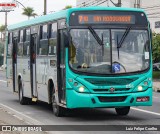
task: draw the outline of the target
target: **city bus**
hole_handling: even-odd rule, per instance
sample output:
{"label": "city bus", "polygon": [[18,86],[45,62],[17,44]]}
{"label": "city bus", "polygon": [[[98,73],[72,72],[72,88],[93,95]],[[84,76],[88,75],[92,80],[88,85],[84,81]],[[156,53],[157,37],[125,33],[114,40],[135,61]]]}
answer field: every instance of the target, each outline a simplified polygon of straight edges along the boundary
{"label": "city bus", "polygon": [[8,85],[13,85],[13,92],[17,93],[20,104],[28,104],[29,101],[33,102],[42,101],[52,105],[53,113],[57,116],[61,116],[65,115],[66,111],[78,108],[115,108],[117,115],[123,116],[128,114],[132,106],[152,106],[152,66],[151,35],[150,24],[144,11],[140,9],[129,8],[103,7],[85,7],[83,8],[73,8],[38,17],[33,19],[9,26],[7,36],[7,73]]}

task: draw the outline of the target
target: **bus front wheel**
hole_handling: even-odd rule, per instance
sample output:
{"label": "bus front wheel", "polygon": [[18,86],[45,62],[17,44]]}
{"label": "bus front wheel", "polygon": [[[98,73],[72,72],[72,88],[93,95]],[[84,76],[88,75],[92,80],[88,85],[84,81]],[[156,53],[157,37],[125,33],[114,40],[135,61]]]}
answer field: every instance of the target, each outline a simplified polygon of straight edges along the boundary
{"label": "bus front wheel", "polygon": [[129,113],[130,109],[130,107],[123,107],[121,108],[115,108],[117,115],[122,115],[120,116],[127,115]]}
{"label": "bus front wheel", "polygon": [[55,96],[55,93],[52,93],[52,107],[54,115],[58,117],[62,117],[64,115],[64,111],[65,109],[57,104]]}

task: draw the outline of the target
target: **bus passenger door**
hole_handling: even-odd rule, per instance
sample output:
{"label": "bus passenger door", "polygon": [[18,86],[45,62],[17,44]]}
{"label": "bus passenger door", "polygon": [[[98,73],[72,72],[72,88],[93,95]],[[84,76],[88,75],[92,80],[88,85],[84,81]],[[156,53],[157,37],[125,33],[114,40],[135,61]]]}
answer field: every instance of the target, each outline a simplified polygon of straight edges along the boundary
{"label": "bus passenger door", "polygon": [[58,89],[59,99],[61,103],[66,104],[66,77],[65,79],[66,75],[66,71],[65,67],[66,59],[65,60],[66,56],[64,41],[64,37],[63,36],[65,31],[66,33],[66,30],[59,30],[59,36],[58,51],[57,57],[58,63],[57,68],[58,72],[57,76],[58,84]]}
{"label": "bus passenger door", "polygon": [[37,95],[37,89],[36,74],[36,54],[37,40],[37,34],[31,34],[31,38],[30,51],[30,72],[31,76],[30,74],[31,80],[31,87],[32,101],[36,101],[38,96]]}
{"label": "bus passenger door", "polygon": [[12,67],[13,71],[12,69],[13,73],[13,92],[18,92],[18,87],[17,83],[18,85],[17,76],[17,53],[18,41],[18,37],[14,37],[13,40],[12,56]]}

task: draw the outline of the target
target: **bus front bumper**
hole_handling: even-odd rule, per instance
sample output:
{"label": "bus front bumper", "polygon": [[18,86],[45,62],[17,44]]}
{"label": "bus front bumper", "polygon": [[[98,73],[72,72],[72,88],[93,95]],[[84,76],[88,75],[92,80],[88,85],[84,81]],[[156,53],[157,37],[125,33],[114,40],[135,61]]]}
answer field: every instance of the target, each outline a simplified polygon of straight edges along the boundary
{"label": "bus front bumper", "polygon": [[[79,93],[72,89],[67,89],[66,92],[67,96],[66,98],[67,108],[93,108],[104,107],[102,108],[116,107],[133,106],[151,106],[152,104],[152,88],[148,88],[147,90],[142,92],[131,93],[113,94],[97,94],[83,93]],[[142,98],[142,101],[138,101],[138,98]],[[148,98],[147,102],[146,100],[144,101],[145,98]]]}

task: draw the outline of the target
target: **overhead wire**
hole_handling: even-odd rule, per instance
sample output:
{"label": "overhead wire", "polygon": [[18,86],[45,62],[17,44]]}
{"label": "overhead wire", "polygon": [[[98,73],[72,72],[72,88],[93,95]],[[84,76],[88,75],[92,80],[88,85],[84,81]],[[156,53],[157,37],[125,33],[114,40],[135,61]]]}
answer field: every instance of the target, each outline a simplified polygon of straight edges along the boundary
{"label": "overhead wire", "polygon": [[106,2],[107,1],[109,0],[104,0],[104,1],[98,4],[99,5],[100,5]]}
{"label": "overhead wire", "polygon": [[97,4],[98,2],[100,2],[95,0],[93,3],[89,4],[86,4],[89,6]]}
{"label": "overhead wire", "polygon": [[[87,2],[89,3],[83,2],[81,4],[77,5],[78,7],[87,6],[95,5],[96,3],[96,6],[100,5],[108,1],[110,0],[107,0],[103,0],[105,1],[99,0],[94,0],[91,2]],[[109,1],[111,1],[111,3],[115,6],[117,6],[117,2],[116,4],[111,0]],[[102,2],[101,3],[101,1],[102,1]]]}
{"label": "overhead wire", "polygon": [[[92,6],[96,4],[96,6],[100,5],[110,0],[103,0],[105,1],[99,0],[92,0],[92,2],[87,2],[89,3],[83,2],[81,4],[77,5],[78,7],[87,6]],[[111,1],[113,5],[118,6],[111,0],[109,1]]]}
{"label": "overhead wire", "polygon": [[100,1],[96,3],[91,4],[93,5],[96,4],[96,6],[97,6],[106,2],[107,1],[109,0],[104,0],[103,2],[99,3]]}
{"label": "overhead wire", "polygon": [[[96,4],[97,6],[102,4],[108,1],[109,0],[103,0],[105,1],[99,0],[94,0],[87,2],[83,2],[77,6],[83,7],[81,6],[92,6]],[[156,8],[160,8],[160,5],[154,5],[156,6],[152,6],[141,8],[147,11],[150,10],[159,10]],[[151,16],[155,15],[153,16],[158,15],[160,14],[159,12],[152,12],[154,13],[150,13],[146,14],[149,16],[147,17]],[[117,4],[116,4],[111,0],[110,0],[113,5],[117,6]]]}
{"label": "overhead wire", "polygon": [[117,5],[111,0],[110,0],[113,5],[117,7]]}
{"label": "overhead wire", "polygon": [[85,5],[85,6],[90,4],[98,0],[92,0],[88,2],[82,2],[81,4],[77,5],[77,7],[81,7]]}

